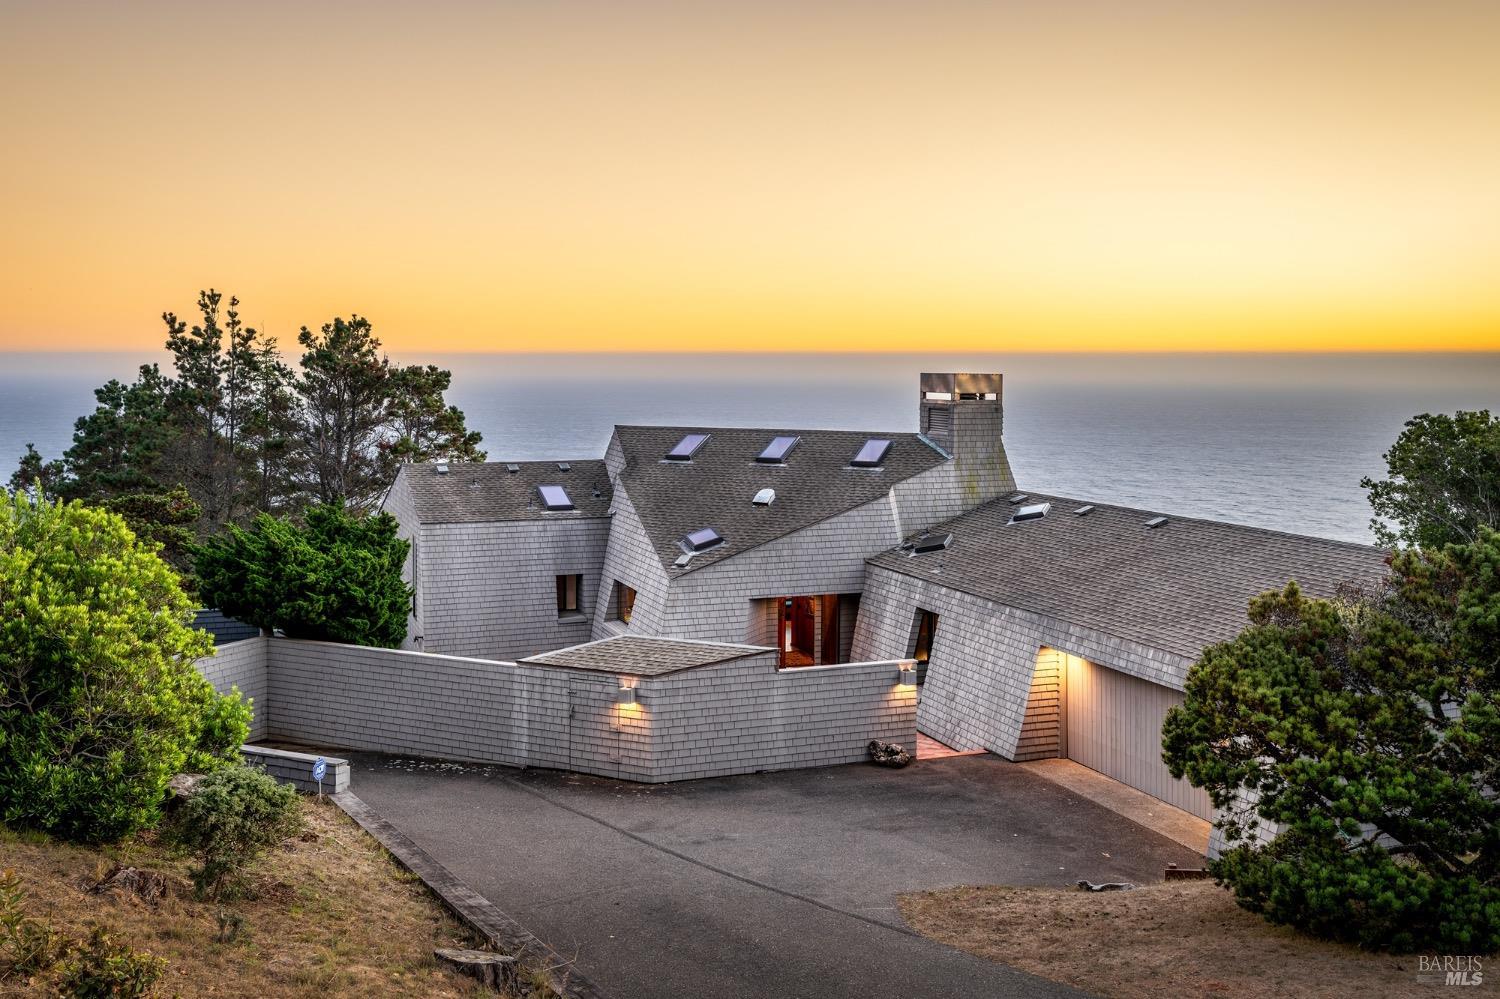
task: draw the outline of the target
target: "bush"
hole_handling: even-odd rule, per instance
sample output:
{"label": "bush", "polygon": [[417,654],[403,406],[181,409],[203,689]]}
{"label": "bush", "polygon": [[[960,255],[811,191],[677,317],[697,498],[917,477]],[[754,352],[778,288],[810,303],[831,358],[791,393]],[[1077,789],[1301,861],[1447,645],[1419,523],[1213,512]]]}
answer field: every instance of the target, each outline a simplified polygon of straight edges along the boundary
{"label": "bush", "polygon": [[64,505],[20,494],[0,499],[0,822],[81,841],[112,841],[157,821],[168,781],[191,761],[195,768],[209,768],[233,756],[248,731],[249,710],[236,693],[221,698],[197,670],[193,661],[214,651],[209,635],[189,626],[193,610],[169,567],[114,514],[75,503]]}
{"label": "bush", "polygon": [[131,999],[148,995],[165,973],[166,961],[147,953],[136,951],[125,945],[114,942],[102,928],[95,927],[86,941],[77,946],[72,957],[64,964],[59,989],[62,995],[74,999]]}
{"label": "bush", "polygon": [[220,898],[237,894],[243,889],[244,872],[271,847],[299,831],[301,820],[298,795],[292,787],[279,784],[261,770],[245,766],[223,768],[205,777],[178,812],[168,830],[171,840],[195,852],[201,864],[190,873],[201,897]]}
{"label": "bush", "polygon": [[387,514],[360,518],[336,503],[309,508],[305,527],[262,513],[249,531],[237,527],[195,549],[203,601],[234,618],[267,630],[279,630],[288,637],[395,648],[405,639],[412,592],[401,575],[410,544],[397,536],[398,524]]}
{"label": "bush", "polygon": [[[1500,533],[1480,526],[1476,542],[1437,553],[1410,551],[1394,556],[1392,577],[1379,593],[1344,593],[1337,602],[1306,598],[1295,585],[1255,598],[1250,607],[1251,625],[1235,639],[1208,648],[1188,674],[1185,702],[1165,717],[1163,757],[1172,773],[1208,790],[1229,849],[1212,867],[1246,909],[1317,935],[1395,951],[1484,954],[1500,949],[1500,801],[1494,792],[1500,769],[1500,623]],[[1282,831],[1267,843],[1256,832],[1262,821]]]}
{"label": "bush", "polygon": [[14,973],[27,978],[45,971],[56,963],[65,948],[65,939],[44,922],[26,916],[23,911],[25,892],[18,875],[12,870],[0,871],[0,981]]}

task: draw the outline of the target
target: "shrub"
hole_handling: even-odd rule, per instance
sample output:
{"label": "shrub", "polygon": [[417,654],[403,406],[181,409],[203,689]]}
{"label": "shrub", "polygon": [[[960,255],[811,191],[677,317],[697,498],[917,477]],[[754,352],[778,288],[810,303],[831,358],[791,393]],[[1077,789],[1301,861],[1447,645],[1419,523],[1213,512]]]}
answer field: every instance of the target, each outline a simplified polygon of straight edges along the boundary
{"label": "shrub", "polygon": [[74,502],[66,505],[20,494],[0,499],[0,822],[81,841],[112,841],[157,821],[168,781],[191,760],[195,767],[210,767],[230,758],[248,730],[249,711],[236,693],[221,698],[197,670],[193,661],[214,651],[208,634],[190,627],[192,608],[173,573],[150,546],[140,543],[119,516]]}
{"label": "shrub", "polygon": [[71,958],[64,964],[58,990],[69,999],[131,999],[148,995],[165,973],[166,961],[148,953],[135,951],[126,945],[114,942],[101,927],[95,927],[88,938],[76,947]]}
{"label": "shrub", "polygon": [[196,549],[200,591],[206,603],[237,619],[268,630],[279,630],[289,637],[395,648],[406,637],[411,591],[401,575],[410,544],[397,536],[397,522],[387,514],[360,518],[336,503],[309,508],[305,527],[262,513],[249,531],[234,527]]}
{"label": "shrub", "polygon": [[23,911],[25,892],[18,875],[12,870],[0,871],[0,981],[13,972],[24,977],[31,977],[52,967],[61,956],[65,943],[61,935],[44,922],[26,916]]}
{"label": "shrub", "polygon": [[[1392,577],[1380,593],[1345,593],[1338,602],[1306,598],[1294,584],[1251,601],[1250,626],[1235,639],[1209,648],[1189,672],[1185,701],[1166,715],[1163,756],[1172,773],[1208,790],[1229,848],[1212,868],[1248,910],[1314,934],[1383,949],[1484,955],[1500,948],[1500,801],[1495,794],[1500,752],[1500,533],[1480,526],[1474,543],[1434,552],[1407,551],[1394,557]],[[1282,831],[1267,843],[1255,833],[1262,820]]]}
{"label": "shrub", "polygon": [[220,769],[200,781],[194,794],[182,805],[168,830],[171,840],[195,852],[201,864],[191,872],[195,886],[202,897],[219,898],[237,894],[243,889],[244,873],[266,850],[299,831],[301,819],[298,796],[294,788],[280,784],[262,771],[244,765]]}

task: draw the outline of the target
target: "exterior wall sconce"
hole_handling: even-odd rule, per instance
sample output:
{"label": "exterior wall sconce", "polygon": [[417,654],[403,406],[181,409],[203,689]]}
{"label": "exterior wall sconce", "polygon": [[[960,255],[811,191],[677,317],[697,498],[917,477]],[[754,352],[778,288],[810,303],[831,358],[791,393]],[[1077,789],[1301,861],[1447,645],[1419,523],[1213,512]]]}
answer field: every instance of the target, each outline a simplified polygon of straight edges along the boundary
{"label": "exterior wall sconce", "polygon": [[915,688],[917,685],[917,673],[915,667],[909,664],[904,664],[899,668],[898,679],[898,686]]}
{"label": "exterior wall sconce", "polygon": [[621,684],[617,692],[617,703],[621,705],[633,705],[637,703],[637,691],[635,686],[627,686],[624,680]]}

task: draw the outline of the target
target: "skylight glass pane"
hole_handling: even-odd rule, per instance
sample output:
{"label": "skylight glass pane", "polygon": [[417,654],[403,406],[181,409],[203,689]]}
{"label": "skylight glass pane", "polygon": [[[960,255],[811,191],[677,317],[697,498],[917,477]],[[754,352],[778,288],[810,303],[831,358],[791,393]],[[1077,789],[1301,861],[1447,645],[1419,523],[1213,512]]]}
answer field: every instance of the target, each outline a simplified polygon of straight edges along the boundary
{"label": "skylight glass pane", "polygon": [[1050,503],[1041,503],[1020,507],[1012,516],[1012,522],[1020,522],[1043,518],[1050,510]]}
{"label": "skylight glass pane", "polygon": [[681,461],[689,461],[709,438],[708,434],[695,434],[685,435],[672,450],[666,456],[668,460]]}
{"label": "skylight glass pane", "polygon": [[777,436],[772,440],[758,457],[757,461],[764,463],[783,463],[788,453],[800,438],[796,436]]}
{"label": "skylight glass pane", "polygon": [[687,547],[693,551],[702,551],[720,543],[723,539],[714,528],[702,528],[686,535],[685,540]]}
{"label": "skylight glass pane", "polygon": [[574,509],[574,505],[564,488],[557,485],[540,485],[539,491],[546,508],[550,510],[569,510]]}
{"label": "skylight glass pane", "polygon": [[852,460],[851,464],[858,467],[874,467],[880,465],[890,447],[891,443],[889,439],[874,438],[867,440],[858,453]]}

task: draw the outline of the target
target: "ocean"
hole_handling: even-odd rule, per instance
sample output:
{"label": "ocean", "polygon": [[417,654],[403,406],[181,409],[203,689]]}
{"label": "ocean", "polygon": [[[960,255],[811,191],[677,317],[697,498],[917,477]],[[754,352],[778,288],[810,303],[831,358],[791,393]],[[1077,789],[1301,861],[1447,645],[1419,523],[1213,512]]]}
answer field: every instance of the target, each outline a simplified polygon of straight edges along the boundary
{"label": "ocean", "polygon": [[[436,363],[454,371],[450,401],[462,408],[494,461],[600,456],[614,424],[648,423],[914,431],[919,371],[998,371],[1004,373],[1005,443],[1021,488],[1351,541],[1370,541],[1369,513],[1360,479],[1383,474],[1382,453],[1415,413],[1500,407],[1500,354],[933,354],[805,355],[661,354],[607,355],[493,355],[393,354],[393,361]],[[93,407],[92,389],[112,376],[129,381],[137,366],[163,357],[143,354],[0,354],[0,479],[7,478],[28,440],[51,458],[68,447],[73,420]]]}

